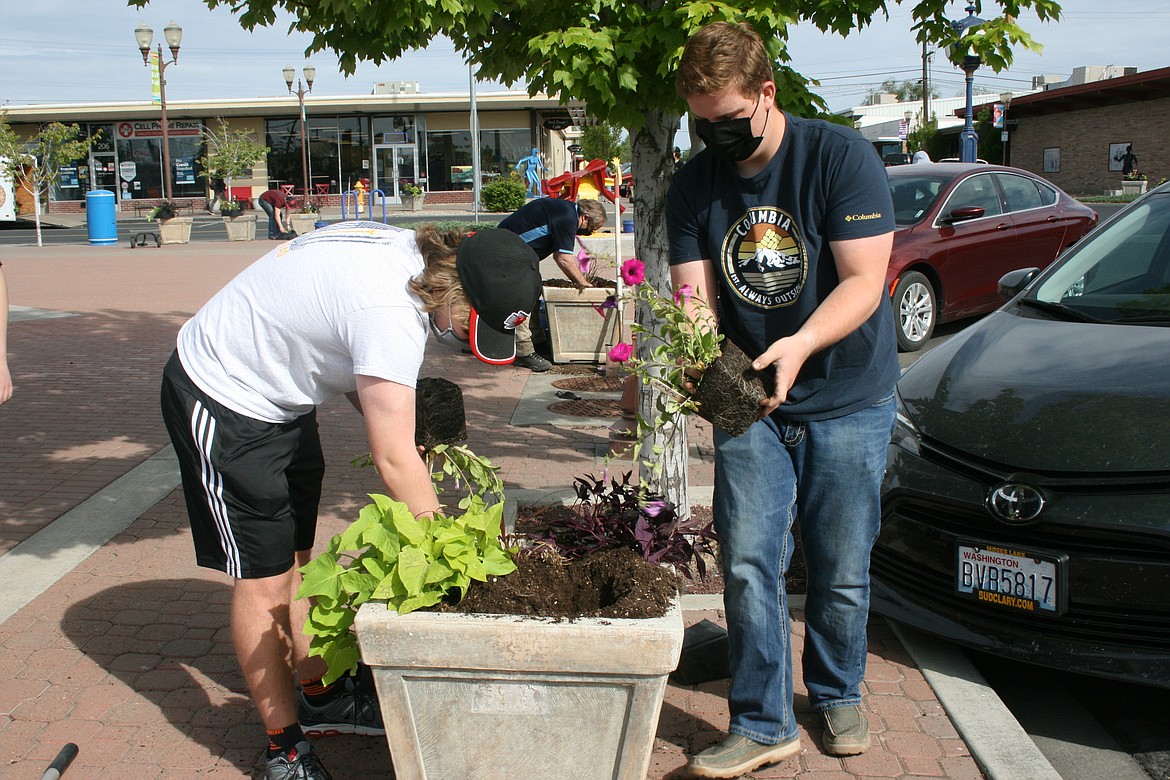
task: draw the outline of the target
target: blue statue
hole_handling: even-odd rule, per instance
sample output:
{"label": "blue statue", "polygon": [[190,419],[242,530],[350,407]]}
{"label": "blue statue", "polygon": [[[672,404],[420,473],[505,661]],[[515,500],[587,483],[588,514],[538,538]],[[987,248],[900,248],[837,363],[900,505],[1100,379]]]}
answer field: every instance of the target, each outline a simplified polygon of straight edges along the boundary
{"label": "blue statue", "polygon": [[534,198],[542,197],[541,186],[541,178],[537,170],[547,172],[547,168],[540,157],[538,148],[533,147],[530,155],[520,159],[516,165],[515,170],[520,170],[521,166],[526,166],[525,171],[528,187],[528,196]]}

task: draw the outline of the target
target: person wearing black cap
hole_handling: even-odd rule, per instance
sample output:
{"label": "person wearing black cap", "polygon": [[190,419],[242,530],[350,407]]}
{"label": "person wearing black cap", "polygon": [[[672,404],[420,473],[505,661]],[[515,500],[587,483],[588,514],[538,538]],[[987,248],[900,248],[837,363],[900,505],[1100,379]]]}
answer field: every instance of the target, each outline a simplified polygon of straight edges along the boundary
{"label": "person wearing black cap", "polygon": [[405,503],[416,516],[440,511],[430,474],[414,445],[415,388],[429,328],[442,340],[468,344],[479,359],[498,366],[515,357],[514,329],[531,314],[541,291],[538,257],[528,245],[511,232],[492,228],[467,236],[426,226],[416,232],[368,222],[347,222],[320,229],[275,248],[232,280],[180,329],[176,349],[164,371],[161,395],[162,414],[178,457],[198,565],[225,571],[234,578],[231,627],[239,664],[269,735],[268,778],[329,779],[305,736],[336,733],[384,734],[376,700],[360,675],[323,686],[324,660],[308,657],[308,639],[302,632],[308,605],[293,598],[301,580],[297,570],[311,557],[324,467],[315,409],[329,398],[345,393],[364,416],[372,458],[390,496]]}

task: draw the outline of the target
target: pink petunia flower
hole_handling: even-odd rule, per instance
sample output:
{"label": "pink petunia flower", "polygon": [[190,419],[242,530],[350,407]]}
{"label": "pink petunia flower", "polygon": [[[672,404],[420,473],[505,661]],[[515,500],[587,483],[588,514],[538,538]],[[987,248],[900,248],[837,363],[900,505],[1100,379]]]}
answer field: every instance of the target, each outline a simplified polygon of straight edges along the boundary
{"label": "pink petunia flower", "polygon": [[633,346],[625,342],[619,342],[612,347],[608,354],[610,361],[617,363],[623,363],[629,360],[633,353]]}
{"label": "pink petunia flower", "polygon": [[649,517],[654,518],[661,514],[665,510],[670,507],[666,501],[660,500],[653,500],[646,502],[642,508],[642,513]]}
{"label": "pink petunia flower", "polygon": [[683,306],[686,302],[693,294],[694,290],[691,284],[683,284],[677,288],[674,294],[674,301],[676,305]]}
{"label": "pink petunia flower", "polygon": [[645,278],[645,267],[643,263],[635,258],[631,258],[624,262],[621,268],[621,275],[624,282],[628,285],[633,286],[642,283]]}

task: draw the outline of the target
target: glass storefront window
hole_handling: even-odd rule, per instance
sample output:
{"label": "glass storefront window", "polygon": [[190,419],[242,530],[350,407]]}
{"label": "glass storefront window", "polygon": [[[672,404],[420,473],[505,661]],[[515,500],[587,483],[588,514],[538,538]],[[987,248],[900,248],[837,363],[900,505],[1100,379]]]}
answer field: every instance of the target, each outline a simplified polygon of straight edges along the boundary
{"label": "glass storefront window", "polygon": [[[467,190],[472,188],[472,158],[469,131],[429,131],[426,135],[428,160],[427,173],[430,190]],[[532,135],[528,129],[499,129],[495,130],[481,130],[480,163],[484,182],[510,174],[519,160],[531,153]]]}
{"label": "glass storefront window", "polygon": [[[125,197],[129,199],[164,198],[162,171],[162,146],[161,123],[157,121],[118,122],[103,130],[102,137],[90,152],[95,186],[119,193],[122,182],[127,184]],[[167,124],[172,181],[172,198],[196,198],[206,196],[207,186],[197,161],[205,152],[200,120],[172,120]]]}
{"label": "glass storefront window", "polygon": [[[360,178],[369,176],[369,146],[365,119],[358,117],[310,117],[307,126],[306,142],[308,147],[310,186],[315,194],[320,184],[329,193],[337,193],[351,188]],[[269,186],[293,185],[298,193],[303,187],[303,176],[299,119],[266,120],[266,144],[269,148],[268,164]]]}
{"label": "glass storefront window", "polygon": [[502,129],[498,130],[481,130],[481,166],[485,183],[498,176],[507,176],[512,173],[519,160],[528,156],[533,148],[531,131],[525,129]]}
{"label": "glass storefront window", "polygon": [[428,131],[426,138],[427,159],[426,170],[429,191],[472,190],[472,156],[469,130],[458,131]]}

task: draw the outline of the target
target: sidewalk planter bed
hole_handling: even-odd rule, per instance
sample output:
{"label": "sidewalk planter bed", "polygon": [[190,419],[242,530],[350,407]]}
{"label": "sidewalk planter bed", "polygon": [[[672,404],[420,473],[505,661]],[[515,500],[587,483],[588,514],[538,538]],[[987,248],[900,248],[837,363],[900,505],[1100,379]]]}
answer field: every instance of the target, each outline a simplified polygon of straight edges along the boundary
{"label": "sidewalk planter bed", "polygon": [[359,609],[355,626],[363,660],[373,669],[396,780],[453,780],[472,777],[569,778],[576,780],[641,780],[647,774],[668,674],[677,666],[683,638],[682,614],[677,598],[663,617],[646,619],[585,618],[569,620],[501,615],[416,612],[401,616],[378,603],[366,603]]}
{"label": "sidewalk planter bed", "polygon": [[608,350],[618,339],[619,308],[602,308],[602,304],[615,293],[615,287],[595,287],[578,290],[574,287],[554,286],[546,283],[543,292],[551,340],[553,361],[557,363],[580,362],[604,363]]}
{"label": "sidewalk planter bed", "polygon": [[156,220],[159,227],[160,240],[162,244],[184,244],[189,243],[193,219],[192,217],[182,217],[176,216],[166,219],[160,219]]}
{"label": "sidewalk planter bed", "polygon": [[226,228],[229,240],[234,241],[251,241],[255,239],[257,218],[255,214],[250,214],[231,217],[225,217],[223,220]]}
{"label": "sidewalk planter bed", "polygon": [[299,235],[303,235],[314,230],[319,216],[316,212],[308,212],[304,213],[292,213],[289,217],[289,225],[292,230]]}

